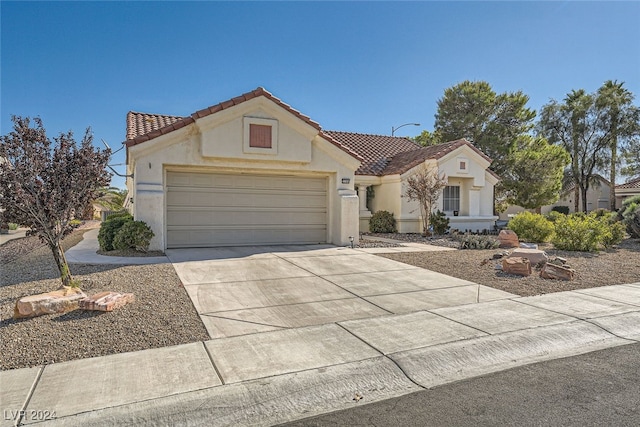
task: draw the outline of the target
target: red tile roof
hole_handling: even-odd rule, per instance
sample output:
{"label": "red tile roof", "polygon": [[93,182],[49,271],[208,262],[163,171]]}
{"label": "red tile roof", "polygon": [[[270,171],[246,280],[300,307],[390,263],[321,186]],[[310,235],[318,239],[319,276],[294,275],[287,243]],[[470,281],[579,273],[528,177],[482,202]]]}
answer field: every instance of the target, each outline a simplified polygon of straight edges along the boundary
{"label": "red tile roof", "polygon": [[491,163],[491,159],[466,140],[461,139],[427,147],[423,147],[408,138],[345,132],[327,131],[325,133],[333,136],[336,140],[362,155],[365,160],[355,174],[360,175],[374,175],[379,176],[401,174],[418,165],[428,159],[439,159],[458,148],[462,146],[467,145],[482,157]]}
{"label": "red tile roof", "polygon": [[357,175],[372,175],[379,176],[403,173],[428,159],[438,159],[465,144],[491,163],[491,159],[466,140],[462,139],[424,148],[408,138],[390,136],[334,131],[323,131],[318,123],[283,102],[261,87],[253,91],[198,111],[186,117],[132,112],[127,113],[126,147],[130,147],[147,141],[194,123],[196,120],[240,104],[256,97],[263,96],[275,103],[319,131],[320,136],[357,159],[363,162],[356,172]]}
{"label": "red tile roof", "polygon": [[394,155],[404,152],[419,149],[420,145],[407,138],[382,135],[363,134],[359,133],[334,131],[323,132],[362,156],[364,160],[360,167],[355,173],[359,175],[380,175]]}
{"label": "red tile roof", "polygon": [[338,142],[329,135],[325,135],[322,131],[320,125],[271,94],[262,87],[234,98],[195,112],[189,116],[184,117],[128,112],[127,117],[127,129],[125,145],[128,147],[142,143],[173,131],[195,122],[195,120],[215,113],[242,103],[251,99],[262,96],[272,101],[306,123],[318,130],[320,135],[339,148],[359,160],[363,160],[359,154]]}
{"label": "red tile roof", "polygon": [[127,122],[126,139],[131,140],[137,137],[174,124],[179,121],[186,119],[186,117],[172,116],[166,115],[142,113],[131,111],[127,113]]}
{"label": "red tile roof", "polygon": [[640,189],[640,177],[638,177],[622,184],[616,185],[615,188],[618,189]]}

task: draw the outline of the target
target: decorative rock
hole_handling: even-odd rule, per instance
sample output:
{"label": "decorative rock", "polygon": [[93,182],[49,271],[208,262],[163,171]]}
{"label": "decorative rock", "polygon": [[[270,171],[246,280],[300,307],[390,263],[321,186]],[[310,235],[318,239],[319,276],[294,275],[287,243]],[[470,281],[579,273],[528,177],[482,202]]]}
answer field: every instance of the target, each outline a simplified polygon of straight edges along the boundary
{"label": "decorative rock", "polygon": [[502,260],[502,269],[505,273],[518,275],[525,276],[529,276],[531,273],[531,264],[528,258],[514,257],[510,257]]}
{"label": "decorative rock", "polygon": [[127,293],[123,294],[115,292],[106,291],[85,298],[79,301],[79,309],[109,312],[134,301],[134,295],[131,293]]}
{"label": "decorative rock", "polygon": [[535,243],[526,243],[522,242],[519,244],[520,248],[531,249],[538,249],[538,245]]}
{"label": "decorative rock", "polygon": [[492,258],[493,259],[495,260],[504,258],[509,256],[509,252],[505,251],[506,252],[502,252],[494,254]]}
{"label": "decorative rock", "polygon": [[17,301],[14,310],[14,319],[26,318],[39,316],[47,314],[62,313],[74,310],[78,308],[78,301],[86,297],[86,294],[78,288],[72,287],[64,287],[58,290],[46,293],[24,297]]}
{"label": "decorative rock", "polygon": [[554,279],[565,280],[569,281],[574,279],[575,275],[575,270],[571,269],[566,266],[558,265],[547,263],[541,271],[539,276],[545,279]]}
{"label": "decorative rock", "polygon": [[517,234],[511,230],[501,230],[498,236],[498,240],[500,244],[500,248],[515,248],[519,247],[519,243]]}
{"label": "decorative rock", "polygon": [[549,260],[547,254],[543,251],[535,249],[518,248],[511,253],[510,257],[518,257],[525,258],[529,259],[529,260],[532,265],[536,265],[541,263],[545,263]]}

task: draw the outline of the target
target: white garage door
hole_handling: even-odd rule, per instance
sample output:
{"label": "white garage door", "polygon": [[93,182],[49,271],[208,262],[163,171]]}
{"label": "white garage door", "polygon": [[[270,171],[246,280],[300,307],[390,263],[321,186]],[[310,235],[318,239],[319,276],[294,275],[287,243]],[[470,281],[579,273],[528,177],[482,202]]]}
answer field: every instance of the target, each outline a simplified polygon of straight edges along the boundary
{"label": "white garage door", "polygon": [[327,241],[327,178],[317,178],[289,176],[179,172],[167,172],[167,196],[166,200],[167,248],[304,243],[322,243]]}

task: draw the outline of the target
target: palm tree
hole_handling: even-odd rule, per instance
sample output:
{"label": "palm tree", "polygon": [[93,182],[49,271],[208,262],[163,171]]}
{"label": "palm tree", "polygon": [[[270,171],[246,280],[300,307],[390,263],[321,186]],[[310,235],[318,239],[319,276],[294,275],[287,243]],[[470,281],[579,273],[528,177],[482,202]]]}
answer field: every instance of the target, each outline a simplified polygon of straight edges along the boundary
{"label": "palm tree", "polygon": [[[634,119],[629,114],[629,110],[634,108],[632,102],[634,97],[632,93],[624,87],[624,82],[608,80],[598,90],[597,106],[604,111],[604,121],[603,125],[610,136],[609,144],[610,154],[610,181],[612,186],[615,186],[616,180],[616,168],[618,161],[618,151],[620,140],[625,138],[633,124]],[[616,208],[615,203],[615,195],[613,189],[610,192],[610,208],[613,212]]]}
{"label": "palm tree", "polygon": [[116,187],[106,187],[99,190],[99,197],[93,201],[93,204],[100,206],[108,210],[119,210],[123,209],[124,203],[126,199],[127,191]]}

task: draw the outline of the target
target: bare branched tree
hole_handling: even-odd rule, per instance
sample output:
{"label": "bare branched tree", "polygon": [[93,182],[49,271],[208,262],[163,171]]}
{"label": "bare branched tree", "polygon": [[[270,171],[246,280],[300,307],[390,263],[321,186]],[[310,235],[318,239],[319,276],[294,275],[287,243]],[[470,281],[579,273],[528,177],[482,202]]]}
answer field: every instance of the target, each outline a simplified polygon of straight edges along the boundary
{"label": "bare branched tree", "polygon": [[444,173],[440,176],[436,167],[426,167],[426,166],[407,179],[407,187],[403,195],[412,201],[418,201],[423,223],[423,234],[427,234],[429,229],[430,221],[430,216],[436,203],[440,197],[441,191],[447,184],[447,179]]}

